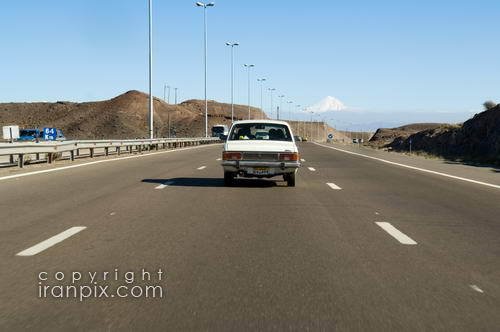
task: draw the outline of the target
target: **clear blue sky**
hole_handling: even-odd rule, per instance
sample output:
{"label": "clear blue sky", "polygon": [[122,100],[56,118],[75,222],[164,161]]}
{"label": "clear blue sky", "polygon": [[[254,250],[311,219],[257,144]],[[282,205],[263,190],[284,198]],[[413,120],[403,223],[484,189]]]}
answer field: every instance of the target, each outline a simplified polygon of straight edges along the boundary
{"label": "clear blue sky", "polygon": [[[247,61],[256,65],[252,80],[252,104],[259,106],[260,102],[256,78],[264,76],[269,80],[266,87],[272,86],[296,103],[309,106],[327,95],[335,96],[349,106],[367,110],[428,110],[454,111],[477,109],[486,98],[500,101],[500,0],[450,1],[446,0],[384,1],[361,0],[255,1],[219,0],[214,8],[208,9],[209,37],[209,100],[230,101],[229,70],[230,51],[223,42],[236,40],[242,44],[236,51],[236,103],[247,104],[246,74],[241,65]],[[130,89],[147,91],[147,0],[18,0],[2,2],[0,10],[0,37],[2,48],[0,55],[0,101],[70,100],[79,101],[107,99]],[[202,56],[203,36],[202,9],[194,6],[194,1],[180,0],[154,0],[154,95],[162,97],[164,83],[179,87],[180,99],[203,98],[203,67]],[[269,97],[266,93],[265,106],[269,105]]]}

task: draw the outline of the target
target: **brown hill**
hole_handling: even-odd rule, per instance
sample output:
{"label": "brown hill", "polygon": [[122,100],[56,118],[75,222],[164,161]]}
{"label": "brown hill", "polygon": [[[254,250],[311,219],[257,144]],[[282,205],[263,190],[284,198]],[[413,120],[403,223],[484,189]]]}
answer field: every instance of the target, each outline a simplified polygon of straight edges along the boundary
{"label": "brown hill", "polygon": [[440,126],[436,128],[424,130],[413,134],[403,140],[399,141],[395,140],[391,144],[387,144],[395,150],[404,151],[409,150],[410,140],[413,150],[440,156],[448,159],[487,163],[491,163],[500,165],[500,105],[493,108],[475,115],[473,118],[463,123],[463,125],[452,125]]}
{"label": "brown hill", "polygon": [[444,124],[434,123],[418,123],[414,124],[410,124],[394,128],[379,128],[371,138],[367,144],[376,147],[383,147],[394,142],[399,142],[403,141],[411,135],[423,130],[433,129],[441,126]]}
{"label": "brown hill", "polygon": [[[148,137],[148,95],[138,91],[129,91],[110,100],[79,103],[67,102],[45,103],[0,103],[0,125],[15,124],[23,128],[44,127],[56,127],[62,129],[68,139],[116,139]],[[168,137],[168,123],[170,118],[172,133],[179,137],[205,136],[204,108],[204,101],[198,100],[189,100],[177,105],[168,104],[157,98],[154,98],[155,121],[155,137]],[[231,115],[231,105],[209,100],[208,105],[209,115],[209,128],[216,124],[229,124]],[[235,105],[235,119],[245,119],[248,115],[248,106]],[[259,109],[251,107],[252,118],[267,118]]]}

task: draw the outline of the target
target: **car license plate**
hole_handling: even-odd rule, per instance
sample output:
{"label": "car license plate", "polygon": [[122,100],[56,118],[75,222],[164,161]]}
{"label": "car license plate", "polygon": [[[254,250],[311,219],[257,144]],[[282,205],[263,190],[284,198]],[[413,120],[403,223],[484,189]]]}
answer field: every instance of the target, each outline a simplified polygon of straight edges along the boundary
{"label": "car license plate", "polygon": [[253,174],[258,175],[268,175],[273,174],[273,170],[267,167],[257,167],[253,168]]}

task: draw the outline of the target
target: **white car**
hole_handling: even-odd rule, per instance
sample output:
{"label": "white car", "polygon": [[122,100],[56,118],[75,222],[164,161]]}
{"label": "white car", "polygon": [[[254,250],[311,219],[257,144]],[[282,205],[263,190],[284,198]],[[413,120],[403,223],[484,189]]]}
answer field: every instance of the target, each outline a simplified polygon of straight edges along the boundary
{"label": "white car", "polygon": [[247,177],[268,178],[276,176],[282,176],[289,186],[295,186],[296,173],[300,165],[299,151],[296,145],[292,131],[289,125],[283,121],[261,120],[234,121],[223,149],[222,164],[224,171],[224,182],[226,186],[231,186],[236,176]]}

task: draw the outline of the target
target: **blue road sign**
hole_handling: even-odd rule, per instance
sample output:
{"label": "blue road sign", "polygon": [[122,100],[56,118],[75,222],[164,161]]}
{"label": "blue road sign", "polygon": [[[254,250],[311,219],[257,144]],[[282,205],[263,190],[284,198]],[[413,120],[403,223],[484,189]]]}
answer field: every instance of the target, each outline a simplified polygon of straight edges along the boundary
{"label": "blue road sign", "polygon": [[328,138],[331,139],[333,139],[333,134],[329,133],[331,134],[328,134]]}
{"label": "blue road sign", "polygon": [[43,134],[44,140],[46,140],[53,141],[57,139],[57,129],[55,128],[44,128],[43,130]]}

